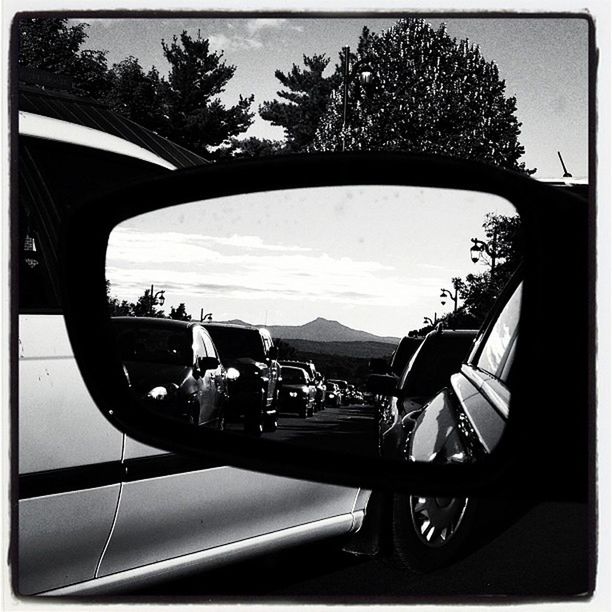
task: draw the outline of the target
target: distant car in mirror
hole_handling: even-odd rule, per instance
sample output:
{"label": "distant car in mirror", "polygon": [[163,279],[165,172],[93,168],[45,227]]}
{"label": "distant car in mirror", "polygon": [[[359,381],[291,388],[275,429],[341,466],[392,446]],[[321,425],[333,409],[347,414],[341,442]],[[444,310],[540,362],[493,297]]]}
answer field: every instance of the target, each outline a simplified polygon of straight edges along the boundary
{"label": "distant car in mirror", "polygon": [[171,418],[179,418],[198,426],[213,426],[222,430],[225,425],[225,409],[227,402],[227,376],[209,334],[199,323],[147,317],[113,317],[112,321],[117,337],[117,345],[129,378],[130,385],[137,398],[148,408]]}
{"label": "distant car in mirror", "polygon": [[291,366],[303,369],[307,375],[307,384],[312,387],[312,391],[314,395],[315,399],[313,410],[316,411],[320,409],[322,402],[322,391],[318,382],[319,378],[316,370],[315,365],[312,361],[284,360],[279,360],[279,364],[282,366]]}
{"label": "distant car in mirror", "polygon": [[341,405],[342,395],[339,388],[337,384],[332,382],[328,380],[325,384],[325,406],[338,407]]}
{"label": "distant car in mirror", "polygon": [[281,368],[281,381],[279,393],[279,405],[281,413],[297,413],[300,417],[305,418],[314,415],[316,398],[315,395],[316,391],[309,378],[307,371],[302,368],[298,367],[283,365]]}
{"label": "distant car in mirror", "polygon": [[274,432],[278,425],[278,381],[280,374],[280,366],[275,358],[275,350],[270,333],[266,329],[245,325],[222,323],[203,323],[204,328],[208,331],[218,350],[221,361],[226,368],[234,368],[240,374],[228,386],[229,395],[227,413],[229,419],[242,421],[246,432],[258,435],[264,432]]}
{"label": "distant car in mirror", "polygon": [[339,392],[341,396],[341,401],[342,405],[348,405],[350,402],[350,397],[349,384],[346,380],[334,379],[330,379],[330,383],[331,382],[337,385]]}

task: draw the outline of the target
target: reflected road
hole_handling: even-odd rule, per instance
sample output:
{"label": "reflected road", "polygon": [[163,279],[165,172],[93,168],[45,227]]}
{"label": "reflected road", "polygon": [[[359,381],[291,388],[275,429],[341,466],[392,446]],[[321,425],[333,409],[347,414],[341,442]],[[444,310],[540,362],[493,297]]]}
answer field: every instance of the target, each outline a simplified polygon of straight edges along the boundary
{"label": "reflected road", "polygon": [[327,407],[311,416],[305,419],[293,414],[280,412],[277,431],[263,436],[276,440],[286,441],[296,444],[302,444],[307,446],[354,453],[371,456],[377,456],[376,410],[372,405],[350,405],[338,407]]}

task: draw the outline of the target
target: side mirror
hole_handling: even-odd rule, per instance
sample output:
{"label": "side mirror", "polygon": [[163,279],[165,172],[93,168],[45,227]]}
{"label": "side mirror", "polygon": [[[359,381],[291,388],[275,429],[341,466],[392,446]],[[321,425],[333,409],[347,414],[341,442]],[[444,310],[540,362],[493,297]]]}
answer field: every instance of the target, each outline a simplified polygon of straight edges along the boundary
{"label": "side mirror", "polygon": [[219,367],[219,360],[214,357],[200,357],[197,361],[197,367],[201,375],[203,376],[206,370],[211,370],[215,369]]}
{"label": "side mirror", "polygon": [[368,377],[367,382],[367,388],[370,392],[381,395],[397,397],[399,392],[397,386],[398,379],[393,376],[385,374],[373,374]]}

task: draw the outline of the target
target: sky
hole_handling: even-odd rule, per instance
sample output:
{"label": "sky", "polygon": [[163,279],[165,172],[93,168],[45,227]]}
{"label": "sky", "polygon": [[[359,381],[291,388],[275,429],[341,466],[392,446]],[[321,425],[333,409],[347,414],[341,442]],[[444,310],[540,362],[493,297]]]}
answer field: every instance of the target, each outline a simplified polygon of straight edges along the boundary
{"label": "sky", "polygon": [[155,291],[165,290],[165,312],[184,301],[188,312],[198,319],[202,308],[216,320],[240,319],[254,324],[300,325],[321,317],[379,335],[400,337],[423,325],[423,317],[439,316],[453,307],[449,299],[443,307],[439,299],[441,288],[453,289],[449,279],[484,269],[470,260],[470,238],[482,236],[482,225],[486,212],[512,215],[516,212],[507,201],[489,194],[442,189],[387,186],[351,186],[292,190],[235,196],[167,208],[128,220],[112,231],[107,254],[107,278],[111,283],[111,295],[134,302],[153,283]]}
{"label": "sky", "polygon": [[[588,153],[587,85],[588,81],[588,38],[587,23],[584,19],[556,18],[427,18],[434,28],[444,21],[451,36],[478,44],[485,59],[495,61],[506,84],[506,93],[517,98],[517,116],[522,125],[519,140],[526,150],[522,160],[541,178],[559,178],[563,172],[556,152],[560,150],[567,167],[574,177],[586,177]],[[223,53],[227,63],[236,66],[236,72],[222,96],[224,104],[234,105],[240,95],[255,95],[255,110],[263,101],[276,99],[280,84],[273,74],[278,69],[286,73],[295,64],[302,65],[302,56],[324,53],[336,64],[341,47],[347,45],[354,49],[364,25],[377,32],[390,27],[396,19],[341,18],[243,19],[90,19],[88,48],[108,50],[109,65],[131,55],[137,57],[146,70],[155,65],[163,75],[168,70],[160,43],[183,31],[209,38],[212,48]],[[283,130],[257,117],[246,135],[270,138],[282,138]]]}
{"label": "sky", "polygon": [[[481,225],[486,210],[479,211],[469,229],[458,233],[462,216],[450,217],[453,222],[443,228],[435,214],[420,234],[400,232],[393,241],[390,233],[414,226],[414,219],[392,225],[384,215],[375,221],[387,220],[386,224],[362,229],[356,220],[363,216],[358,209],[350,219],[322,225],[305,236],[286,234],[287,215],[270,212],[267,225],[241,207],[240,213],[214,214],[196,226],[182,223],[171,232],[173,216],[144,224],[156,230],[154,236],[142,236],[143,228],[129,225],[117,231],[116,244],[124,244],[117,260],[109,260],[109,278],[128,299],[136,299],[151,282],[166,289],[166,310],[184,300],[191,315],[213,311],[216,320],[237,318],[257,323],[300,325],[320,316],[380,335],[403,336],[408,330],[422,326],[423,318],[446,311],[438,299],[440,287],[450,287],[450,278],[475,271],[469,257],[469,238],[482,236]],[[434,28],[444,21],[451,36],[478,44],[486,61],[495,61],[506,84],[506,94],[516,96],[518,120],[523,124],[519,139],[527,151],[522,159],[529,168],[537,168],[536,178],[558,178],[563,174],[556,151],[561,151],[568,169],[576,178],[587,176],[588,142],[587,112],[588,56],[587,22],[580,19],[508,18],[428,19]],[[167,69],[160,42],[184,31],[210,39],[212,47],[237,69],[221,99],[227,106],[237,103],[239,95],[255,95],[254,110],[265,100],[275,99],[280,84],[273,74],[278,69],[286,73],[306,55],[325,53],[335,64],[343,44],[355,48],[364,24],[375,32],[390,27],[396,19],[338,18],[229,19],[90,19],[88,48],[108,50],[109,65],[131,55],[137,57],[146,71],[154,64],[163,75]],[[246,135],[282,139],[282,130],[258,118]],[[406,265],[415,258],[415,244],[436,244],[436,252],[418,264]],[[330,228],[336,239],[346,233],[359,248],[354,253],[349,240],[323,242]],[[298,228],[311,227],[331,213],[323,211],[317,218],[298,222]],[[162,244],[173,266],[167,267],[157,256]],[[456,244],[451,258],[441,257],[450,243]],[[398,243],[407,249],[405,253],[392,253]],[[295,219],[303,219],[305,207],[296,210]],[[361,202],[365,210],[372,210],[371,200]],[[276,260],[274,276],[267,272]],[[230,227],[223,226],[228,217],[233,220]],[[420,241],[420,236],[429,236],[429,243]],[[147,249],[152,260],[142,259]],[[179,215],[193,220],[193,213]],[[216,210],[200,206],[196,210]]]}

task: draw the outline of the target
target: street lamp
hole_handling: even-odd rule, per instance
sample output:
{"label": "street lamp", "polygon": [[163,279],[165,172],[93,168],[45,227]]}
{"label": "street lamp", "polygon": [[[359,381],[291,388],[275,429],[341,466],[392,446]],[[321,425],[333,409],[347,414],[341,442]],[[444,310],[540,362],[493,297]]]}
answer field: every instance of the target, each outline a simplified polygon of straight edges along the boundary
{"label": "street lamp", "polygon": [[471,238],[472,246],[470,249],[470,255],[473,263],[477,263],[482,257],[483,253],[486,253],[490,258],[491,273],[493,273],[499,253],[497,251],[497,239],[496,232],[494,232],[491,242],[485,242],[476,238]]}
{"label": "street lamp", "polygon": [[351,80],[353,80],[359,69],[359,82],[365,89],[372,84],[374,79],[374,72],[370,62],[365,58],[357,61],[351,69],[350,66],[350,46],[343,46],[344,57],[343,58],[343,111],[342,134],[342,151],[345,151],[345,145],[348,111],[348,87]]}
{"label": "street lamp", "polygon": [[153,314],[155,304],[158,303],[163,306],[165,299],[164,295],[166,290],[161,290],[154,294],[154,285],[151,285],[150,292],[150,314]]}
{"label": "street lamp", "polygon": [[445,305],[447,296],[454,302],[454,312],[456,312],[458,305],[458,289],[455,289],[454,296],[450,291],[446,289],[442,288],[440,296],[442,305]]}

